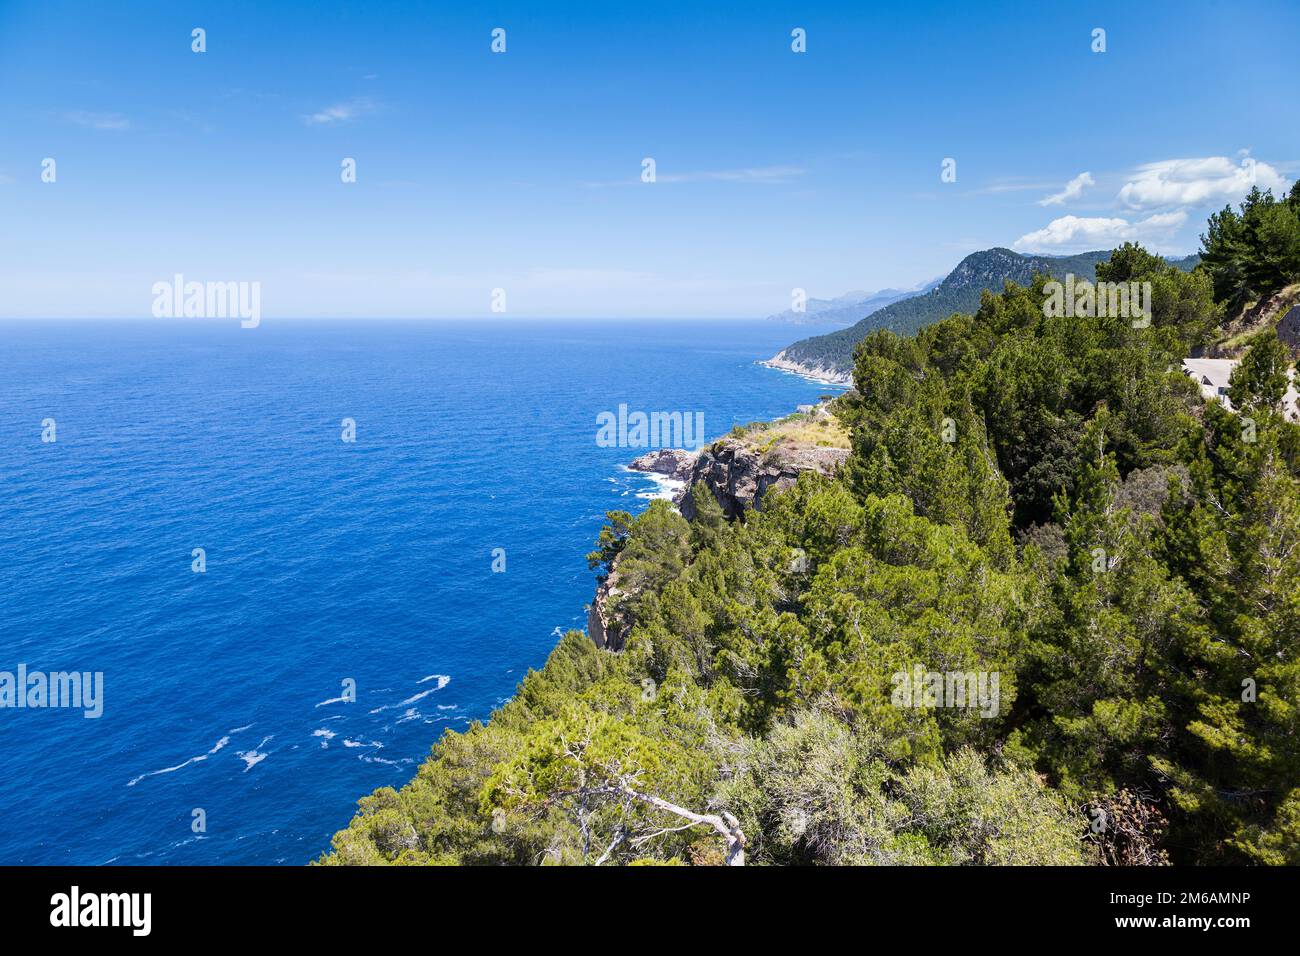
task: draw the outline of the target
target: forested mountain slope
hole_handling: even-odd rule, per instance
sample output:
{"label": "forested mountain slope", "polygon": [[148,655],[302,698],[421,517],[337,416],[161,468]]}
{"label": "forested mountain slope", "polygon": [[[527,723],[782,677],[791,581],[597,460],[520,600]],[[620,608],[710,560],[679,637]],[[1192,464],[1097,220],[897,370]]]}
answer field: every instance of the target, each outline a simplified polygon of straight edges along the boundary
{"label": "forested mountain slope", "polygon": [[[1039,272],[1062,281],[1067,274],[1093,281],[1097,263],[1107,260],[1112,253],[1105,251],[1089,252],[1063,257],[1023,255],[1004,248],[994,248],[971,254],[963,259],[942,282],[926,293],[901,300],[867,315],[851,327],[796,342],[774,357],[773,361],[789,363],[825,373],[848,375],[853,368],[853,348],[873,330],[888,329],[902,335],[913,334],[925,326],[956,313],[971,313],[978,309],[983,292],[1001,292],[1006,281],[1027,286]],[[1173,262],[1180,268],[1191,270],[1200,259],[1192,256]]]}

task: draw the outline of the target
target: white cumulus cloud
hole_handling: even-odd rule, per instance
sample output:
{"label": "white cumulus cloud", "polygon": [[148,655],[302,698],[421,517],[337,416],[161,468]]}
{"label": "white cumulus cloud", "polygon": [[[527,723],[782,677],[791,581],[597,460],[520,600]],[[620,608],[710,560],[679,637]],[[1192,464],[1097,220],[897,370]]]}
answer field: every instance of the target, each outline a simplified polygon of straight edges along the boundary
{"label": "white cumulus cloud", "polygon": [[1055,219],[1045,227],[1022,236],[1012,245],[1017,251],[1060,253],[1112,248],[1127,241],[1140,242],[1155,249],[1187,222],[1188,214],[1184,209],[1173,212],[1156,214],[1136,222],[1117,217],[1079,217],[1068,215]]}
{"label": "white cumulus cloud", "polygon": [[1066,185],[1062,191],[1045,197],[1037,202],[1041,206],[1061,205],[1067,202],[1078,198],[1086,187],[1096,185],[1090,172],[1085,171],[1071,179]]}
{"label": "white cumulus cloud", "polygon": [[1147,209],[1168,206],[1192,206],[1235,202],[1243,198],[1253,186],[1273,190],[1275,196],[1285,191],[1287,183],[1274,167],[1247,156],[1239,164],[1224,156],[1201,158],[1165,160],[1140,166],[1131,180],[1122,187],[1119,193],[1119,200],[1131,209]]}

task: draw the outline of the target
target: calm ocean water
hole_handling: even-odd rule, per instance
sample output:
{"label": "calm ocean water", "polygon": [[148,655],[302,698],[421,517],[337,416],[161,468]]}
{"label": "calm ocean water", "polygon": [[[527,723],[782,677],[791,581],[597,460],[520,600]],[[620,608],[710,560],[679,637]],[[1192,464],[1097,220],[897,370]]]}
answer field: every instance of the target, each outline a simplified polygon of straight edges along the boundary
{"label": "calm ocean water", "polygon": [[[6,322],[0,332],[0,671],[103,671],[105,712],[96,720],[73,710],[0,709],[0,863],[304,863],[321,853],[364,795],[378,786],[404,784],[442,732],[488,716],[529,667],[540,666],[562,630],[583,627],[594,580],[584,561],[607,509],[640,510],[655,484],[621,467],[641,450],[597,447],[595,416],[625,403],[633,410],[702,411],[710,438],[738,423],[785,414],[829,389],[752,364],[795,339],[824,330],[760,322],[265,322],[254,331],[221,321],[179,322]],[[492,573],[492,549],[506,549],[506,573]],[[344,417],[356,420],[356,443],[339,438]],[[206,549],[206,573],[191,571],[194,548]],[[345,678],[356,683],[357,702],[339,702]],[[57,442],[42,443],[41,422],[56,421]],[[196,809],[204,811],[206,833],[192,832]]]}

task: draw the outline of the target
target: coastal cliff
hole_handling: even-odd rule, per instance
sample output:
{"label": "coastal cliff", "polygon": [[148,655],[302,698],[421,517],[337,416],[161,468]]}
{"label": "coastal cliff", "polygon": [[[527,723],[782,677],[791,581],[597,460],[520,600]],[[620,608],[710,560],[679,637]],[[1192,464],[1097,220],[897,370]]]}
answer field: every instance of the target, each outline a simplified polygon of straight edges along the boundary
{"label": "coastal cliff", "polygon": [[712,492],[728,518],[743,518],[748,509],[761,509],[762,498],[770,489],[781,490],[794,484],[803,472],[812,471],[825,475],[834,474],[849,456],[849,434],[835,413],[835,400],[825,399],[817,405],[803,406],[796,412],[780,419],[734,428],[730,434],[699,450],[657,449],[630,462],[629,469],[663,476],[683,484],[672,497],[685,519],[692,520],[697,510],[690,491],[700,482]]}
{"label": "coastal cliff", "polygon": [[[684,518],[693,521],[698,511],[692,492],[701,485],[713,494],[727,518],[743,519],[750,510],[761,510],[764,495],[791,487],[805,471],[828,475],[838,471],[849,455],[848,434],[832,410],[832,402],[825,401],[777,421],[750,425],[697,451],[678,449],[657,449],[631,461],[629,469],[659,475],[683,483],[672,498]],[[621,651],[632,623],[614,609],[625,592],[620,587],[619,561],[616,556],[605,579],[600,583],[588,612],[587,633],[598,648]]]}
{"label": "coastal cliff", "polygon": [[742,440],[727,438],[716,442],[700,454],[677,503],[683,516],[691,521],[696,515],[696,506],[690,490],[702,482],[713,494],[728,518],[742,518],[748,509],[761,509],[763,496],[770,490],[779,491],[794,484],[802,473],[812,471],[827,475],[836,472],[848,456],[848,448],[811,446],[792,443],[781,443],[765,451],[759,451]]}
{"label": "coastal cliff", "polygon": [[607,578],[598,585],[594,599],[588,609],[587,633],[598,648],[618,651],[622,650],[630,624],[621,616],[616,615],[611,611],[615,600],[621,593],[617,585],[618,574],[616,557],[613,569]]}

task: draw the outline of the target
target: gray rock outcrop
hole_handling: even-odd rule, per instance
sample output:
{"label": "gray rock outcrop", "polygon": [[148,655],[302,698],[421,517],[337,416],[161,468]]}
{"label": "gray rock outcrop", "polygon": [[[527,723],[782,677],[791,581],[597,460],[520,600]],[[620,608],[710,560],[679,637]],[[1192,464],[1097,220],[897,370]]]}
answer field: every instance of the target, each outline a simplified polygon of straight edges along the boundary
{"label": "gray rock outcrop", "polygon": [[714,443],[700,454],[689,477],[679,504],[682,515],[689,520],[695,517],[696,509],[689,490],[702,481],[713,493],[728,518],[741,517],[748,508],[761,509],[762,497],[770,490],[781,490],[794,484],[802,473],[812,471],[828,475],[839,469],[850,454],[847,448],[779,444],[763,453],[739,440],[728,438]]}
{"label": "gray rock outcrop", "polygon": [[1300,304],[1293,307],[1282,316],[1277,325],[1277,334],[1279,338],[1287,347],[1293,355],[1300,354]]}
{"label": "gray rock outcrop", "polygon": [[682,481],[689,480],[700,452],[680,449],[659,448],[635,459],[627,466],[633,470],[658,474]]}
{"label": "gray rock outcrop", "polygon": [[587,633],[598,648],[621,652],[630,626],[628,622],[611,613],[611,600],[622,593],[618,587],[618,557],[615,557],[611,572],[607,578],[598,585],[594,599],[588,610]]}

